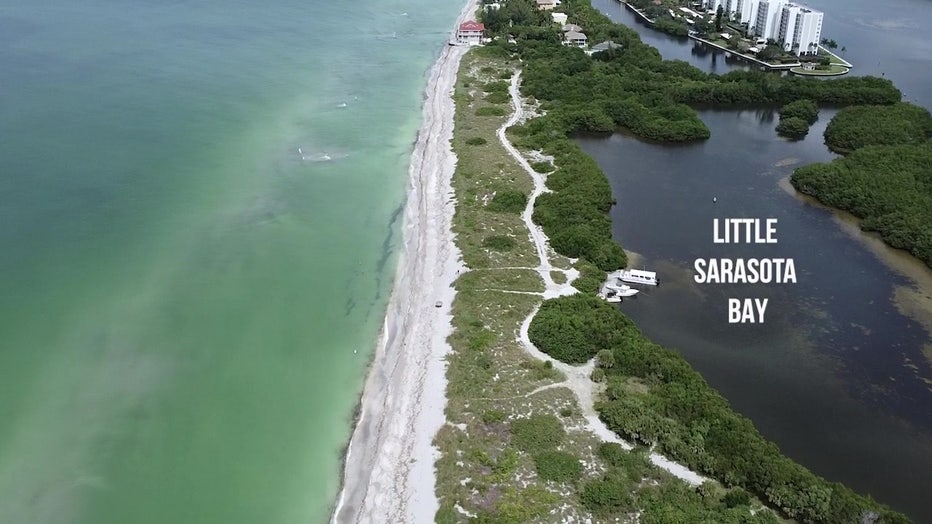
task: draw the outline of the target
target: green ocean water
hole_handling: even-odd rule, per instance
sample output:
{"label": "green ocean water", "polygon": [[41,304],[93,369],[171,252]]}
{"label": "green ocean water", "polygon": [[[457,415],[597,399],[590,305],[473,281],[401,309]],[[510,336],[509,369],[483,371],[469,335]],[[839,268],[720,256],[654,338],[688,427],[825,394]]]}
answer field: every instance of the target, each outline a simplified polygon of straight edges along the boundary
{"label": "green ocean water", "polygon": [[400,233],[399,212],[427,74],[463,4],[457,0],[362,0],[358,2],[89,0],[14,3],[0,7],[0,523],[319,522],[325,520],[339,484],[341,451],[350,434],[352,415],[390,291]]}

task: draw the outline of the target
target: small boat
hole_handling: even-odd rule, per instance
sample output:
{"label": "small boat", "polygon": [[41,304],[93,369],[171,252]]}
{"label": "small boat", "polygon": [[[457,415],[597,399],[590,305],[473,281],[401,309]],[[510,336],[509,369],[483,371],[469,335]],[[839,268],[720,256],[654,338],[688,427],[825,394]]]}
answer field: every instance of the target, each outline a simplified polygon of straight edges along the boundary
{"label": "small boat", "polygon": [[606,281],[597,296],[608,302],[613,303],[622,302],[625,297],[629,297],[637,295],[640,291],[629,286],[621,284],[614,284]]}
{"label": "small boat", "polygon": [[620,285],[606,284],[605,288],[607,292],[606,295],[616,295],[622,297],[627,297],[636,295],[640,291],[638,290],[626,285]]}
{"label": "small boat", "polygon": [[620,281],[639,284],[652,285],[659,286],[659,281],[656,276],[656,272],[637,270],[631,269],[633,270],[623,270],[619,272],[617,277]]}

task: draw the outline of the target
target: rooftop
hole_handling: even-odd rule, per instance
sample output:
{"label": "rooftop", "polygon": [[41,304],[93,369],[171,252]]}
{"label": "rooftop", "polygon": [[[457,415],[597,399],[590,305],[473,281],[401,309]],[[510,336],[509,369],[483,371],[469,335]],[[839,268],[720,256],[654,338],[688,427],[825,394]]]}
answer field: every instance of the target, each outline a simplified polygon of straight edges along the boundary
{"label": "rooftop", "polygon": [[459,29],[461,31],[484,31],[484,24],[471,20],[460,24]]}

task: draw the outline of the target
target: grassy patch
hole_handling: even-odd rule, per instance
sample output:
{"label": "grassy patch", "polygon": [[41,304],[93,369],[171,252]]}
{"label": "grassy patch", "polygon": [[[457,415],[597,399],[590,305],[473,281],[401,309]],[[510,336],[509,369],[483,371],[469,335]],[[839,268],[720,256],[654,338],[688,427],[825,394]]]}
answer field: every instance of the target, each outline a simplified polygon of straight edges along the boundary
{"label": "grassy patch", "polygon": [[504,108],[492,106],[486,106],[478,108],[475,112],[476,116],[503,116],[507,114],[507,112]]}
{"label": "grassy patch", "polygon": [[[495,133],[508,116],[497,116],[481,108],[493,107],[475,86],[487,87],[513,72],[512,64],[471,52],[463,59],[454,96],[457,106],[453,147],[459,159],[453,184],[457,200],[453,229],[467,269],[456,281],[457,297],[453,304],[454,333],[449,340],[454,351],[448,356],[447,421],[435,440],[442,453],[437,465],[437,491],[441,506],[436,516],[437,522],[465,522],[468,518],[454,509],[456,505],[488,522],[563,522],[569,519],[579,521],[592,517],[571,498],[572,485],[546,481],[538,475],[534,454],[523,451],[513,440],[512,432],[517,424],[518,442],[535,438],[521,432],[528,420],[557,421],[561,452],[576,457],[579,464],[588,464],[580,473],[584,478],[600,473],[595,455],[598,442],[593,435],[581,430],[585,423],[573,394],[564,387],[548,387],[566,379],[550,362],[541,362],[527,355],[517,339],[521,323],[542,300],[543,281],[534,269],[540,262],[520,215],[534,183],[502,147]],[[484,240],[495,235],[513,239],[514,247],[502,253],[483,245]],[[482,147],[468,146],[465,139],[475,137],[487,139]],[[507,82],[501,82],[490,89],[507,98]],[[555,267],[570,268],[566,257],[554,257]]]}
{"label": "grassy patch", "polygon": [[578,479],[582,473],[582,466],[578,458],[568,453],[558,451],[542,452],[534,457],[535,465],[538,476],[545,480],[560,482],[572,481]]}
{"label": "grassy patch", "polygon": [[479,290],[486,290],[490,289],[529,292],[544,292],[544,286],[539,274],[535,271],[528,269],[497,269],[493,270],[476,270],[463,274],[455,283],[456,289]]}
{"label": "grassy patch", "polygon": [[482,241],[482,246],[495,251],[504,252],[510,251],[517,246],[517,241],[511,237],[503,235],[494,235],[485,237]]}
{"label": "grassy patch", "polygon": [[530,417],[514,421],[511,426],[512,441],[520,450],[531,452],[538,452],[555,448],[561,444],[567,435],[560,420],[552,415],[534,415]]}

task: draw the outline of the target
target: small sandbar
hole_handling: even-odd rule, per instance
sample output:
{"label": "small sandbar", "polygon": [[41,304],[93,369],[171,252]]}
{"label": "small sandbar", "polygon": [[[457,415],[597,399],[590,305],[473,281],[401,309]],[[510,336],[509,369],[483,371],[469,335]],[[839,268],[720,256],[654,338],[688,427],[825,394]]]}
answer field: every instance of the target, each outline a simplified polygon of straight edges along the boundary
{"label": "small sandbar", "polygon": [[775,163],[773,167],[785,167],[795,165],[801,162],[801,158],[792,157],[788,157],[790,158],[783,159]]}

